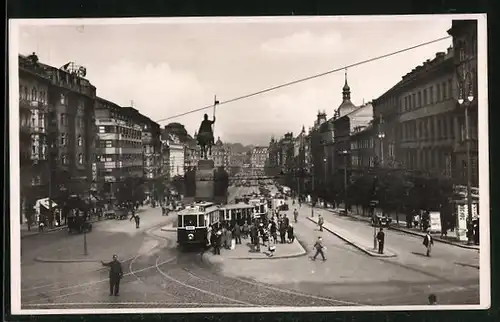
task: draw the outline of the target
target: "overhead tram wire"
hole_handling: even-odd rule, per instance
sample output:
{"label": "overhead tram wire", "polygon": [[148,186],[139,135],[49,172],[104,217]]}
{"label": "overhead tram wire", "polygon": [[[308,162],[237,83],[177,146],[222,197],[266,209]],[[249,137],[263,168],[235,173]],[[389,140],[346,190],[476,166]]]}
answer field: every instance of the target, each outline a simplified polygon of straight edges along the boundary
{"label": "overhead tram wire", "polygon": [[[432,44],[451,38],[451,36],[446,36],[422,43],[382,55],[378,56],[338,68],[314,75],[289,82],[248,94],[224,101],[220,101],[218,105],[221,105],[230,103],[245,99],[262,94],[293,85],[341,71],[386,58],[405,52]],[[203,107],[191,110],[169,117],[155,121],[158,123],[173,119],[194,113],[208,109],[213,108],[213,104]]]}

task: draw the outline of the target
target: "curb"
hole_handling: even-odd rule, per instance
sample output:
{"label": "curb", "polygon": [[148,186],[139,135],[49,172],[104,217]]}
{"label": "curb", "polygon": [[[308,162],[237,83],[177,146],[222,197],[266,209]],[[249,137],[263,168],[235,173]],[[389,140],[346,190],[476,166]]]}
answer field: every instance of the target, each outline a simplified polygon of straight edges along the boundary
{"label": "curb", "polygon": [[[344,241],[361,251],[370,256],[380,258],[390,258],[397,257],[397,255],[393,253],[392,255],[384,254],[380,254],[372,252],[363,247],[360,246],[356,243],[348,239],[334,231],[326,227],[323,227],[324,229],[333,234]],[[307,219],[316,224],[318,223],[312,219],[313,218],[307,217]]]}
{"label": "curb", "polygon": [[[458,247],[466,249],[475,250],[480,250],[480,248],[476,246],[474,246],[464,245],[449,241],[441,239],[442,238],[433,238],[433,240],[439,242]],[[421,233],[411,231],[396,227],[391,227],[389,229],[398,231],[409,234],[423,238],[424,237]]]}
{"label": "curb", "polygon": [[[34,260],[39,262],[46,263],[78,263],[95,262],[99,263],[103,260],[101,259],[52,259],[40,257],[35,257],[35,259]],[[121,261],[121,263],[124,263],[129,261],[133,259],[133,258],[137,256],[135,255]],[[98,270],[106,269],[106,267],[101,268],[94,270],[96,271],[100,271]]]}
{"label": "curb", "polygon": [[306,256],[308,253],[306,249],[296,236],[295,238],[302,249],[303,250],[299,253],[294,254],[290,255],[266,257],[261,258],[245,257],[228,257],[228,259],[237,260],[267,260],[286,259],[297,258],[299,257]]}
{"label": "curb", "polygon": [[[440,238],[433,238],[434,240],[435,241],[443,243],[462,248],[467,249],[476,250],[480,250],[480,248],[476,246],[464,245],[450,241],[445,240]],[[408,230],[391,225],[389,225],[388,229],[399,231],[405,233],[423,238],[424,236],[420,233],[409,230]],[[366,219],[360,218],[351,215],[347,215],[342,217],[347,217],[363,222],[370,222],[370,219]],[[324,209],[336,215],[339,215],[338,212],[333,209]]]}
{"label": "curb", "polygon": [[[22,239],[40,235],[55,232],[66,229],[69,227],[66,225],[63,226],[60,226],[56,228],[51,229],[44,232],[38,232],[31,234],[23,235],[22,234],[20,238]],[[89,223],[94,223],[99,222],[104,220],[93,220],[88,222]]]}

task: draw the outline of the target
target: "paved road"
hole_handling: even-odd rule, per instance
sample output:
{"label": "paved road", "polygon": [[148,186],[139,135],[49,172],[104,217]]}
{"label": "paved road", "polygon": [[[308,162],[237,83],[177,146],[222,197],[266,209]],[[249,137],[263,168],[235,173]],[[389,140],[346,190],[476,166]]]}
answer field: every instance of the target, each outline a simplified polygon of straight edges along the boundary
{"label": "paved road", "polygon": [[[393,305],[426,304],[427,295],[431,292],[436,292],[440,304],[478,304],[478,269],[451,264],[444,265],[438,255],[449,261],[453,255],[445,255],[438,252],[459,251],[444,249],[436,252],[436,258],[421,258],[411,253],[413,243],[417,249],[421,243],[409,236],[394,237],[390,231],[387,240],[405,244],[411,255],[398,257],[395,261],[370,257],[346,244],[330,233],[315,231],[316,227],[304,217],[311,211],[303,205],[299,221],[295,226],[295,232],[309,250],[317,235],[322,234],[327,248],[328,261],[312,261],[306,256],[298,258],[253,261],[237,260],[227,260],[216,266],[208,267],[208,263],[204,262],[200,253],[180,253],[175,246],[175,233],[161,231],[152,223],[149,228],[144,228],[134,234],[115,233],[123,242],[131,238],[140,241],[142,247],[136,252],[135,257],[123,263],[125,273],[120,297],[108,297],[107,271],[85,271],[72,279],[68,272],[61,273],[58,279],[46,284],[32,279],[22,285],[23,308],[69,308],[168,307],[253,306],[269,305],[294,306],[375,305]],[[229,195],[249,193],[249,187],[234,188]],[[41,264],[32,264],[42,271],[46,271]],[[56,236],[45,235],[54,243]],[[358,223],[352,227],[358,227],[364,223]]]}

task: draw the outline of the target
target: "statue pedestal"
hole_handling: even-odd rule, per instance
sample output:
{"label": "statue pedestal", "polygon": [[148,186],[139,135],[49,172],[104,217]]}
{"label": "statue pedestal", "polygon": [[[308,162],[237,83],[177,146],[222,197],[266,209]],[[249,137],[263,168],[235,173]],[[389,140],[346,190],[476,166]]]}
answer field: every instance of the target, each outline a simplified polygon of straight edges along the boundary
{"label": "statue pedestal", "polygon": [[195,176],[196,184],[196,189],[194,201],[197,202],[203,201],[214,202],[214,160],[199,160]]}

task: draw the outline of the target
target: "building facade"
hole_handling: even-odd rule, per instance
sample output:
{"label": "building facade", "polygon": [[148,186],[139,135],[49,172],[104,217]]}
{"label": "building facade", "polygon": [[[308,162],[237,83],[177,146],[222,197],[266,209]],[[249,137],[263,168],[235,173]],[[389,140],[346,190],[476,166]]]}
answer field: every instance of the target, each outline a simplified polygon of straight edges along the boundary
{"label": "building facade", "polygon": [[85,77],[85,68],[69,63],[59,69],[39,62],[35,53],[27,57],[19,54],[19,89],[21,130],[20,135],[21,171],[21,199],[24,205],[21,209],[26,209],[26,202],[32,204],[34,200],[41,198],[48,197],[52,199],[61,197],[67,193],[79,195],[89,199],[93,181],[92,165],[94,158],[95,137],[94,116],[94,105],[96,89]]}
{"label": "building facade", "polygon": [[250,161],[252,168],[259,169],[264,169],[266,164],[266,161],[268,157],[268,147],[256,146],[258,147],[254,147],[251,151],[251,156]]}
{"label": "building facade", "polygon": [[[477,67],[477,20],[453,20],[451,29],[447,32],[453,37],[454,58],[453,59],[456,81],[452,83],[453,90],[455,94],[455,110],[453,114],[453,127],[455,134],[453,146],[453,157],[452,164],[454,176],[458,182],[465,185],[467,181],[467,148],[466,141],[467,137],[465,117],[465,105],[458,104],[458,98],[464,99],[464,104],[467,104],[469,123],[469,130],[471,165],[472,174],[471,183],[474,187],[478,187],[479,182],[478,157],[478,102],[477,98],[478,94]],[[473,98],[472,102],[468,102],[468,97]]]}
{"label": "building facade", "polygon": [[372,122],[367,126],[361,126],[355,127],[353,131],[350,136],[351,152],[351,166],[353,171],[357,171],[363,173],[376,165],[375,158],[375,138],[376,132],[374,128]]}
{"label": "building facade", "polygon": [[[382,151],[387,149],[382,158],[383,164],[394,159],[405,168],[426,171],[438,176],[453,177],[453,152],[454,144],[460,136],[459,129],[455,126],[456,92],[453,86],[455,82],[453,51],[450,47],[446,53],[440,51],[433,60],[428,60],[403,77],[403,82],[400,87],[398,126],[394,135],[396,145],[395,154],[387,143],[382,144]],[[383,122],[379,132],[388,133],[394,133],[394,128],[386,129]]]}
{"label": "building facade", "polygon": [[180,142],[178,138],[174,136],[170,139],[169,139],[167,143],[169,152],[169,178],[172,179],[177,176],[184,177],[185,171],[185,149],[184,145]]}
{"label": "building facade", "polygon": [[114,199],[121,183],[126,179],[131,177],[136,178],[144,178],[144,172],[142,124],[143,117],[136,109],[129,107],[123,108],[112,102],[106,100],[102,98],[97,98],[95,108],[95,117],[97,129],[97,153],[96,160],[98,176],[101,181],[103,190],[106,198],[110,200]]}
{"label": "building facade", "polygon": [[198,161],[200,160],[201,152],[200,148],[197,144],[196,140],[191,140],[185,144],[185,169],[192,169],[198,166]]}
{"label": "building facade", "polygon": [[214,146],[212,146],[212,154],[211,158],[214,162],[214,166],[217,168],[218,167],[225,167],[227,166],[226,162],[227,158],[225,151],[225,148],[223,143],[220,139],[220,137],[218,137],[217,141],[216,141]]}
{"label": "building facade", "polygon": [[153,180],[160,176],[161,172],[162,155],[161,150],[161,129],[160,125],[144,115],[140,115],[140,124],[142,129],[141,134],[142,138],[143,158],[143,175],[146,180],[149,181]]}

